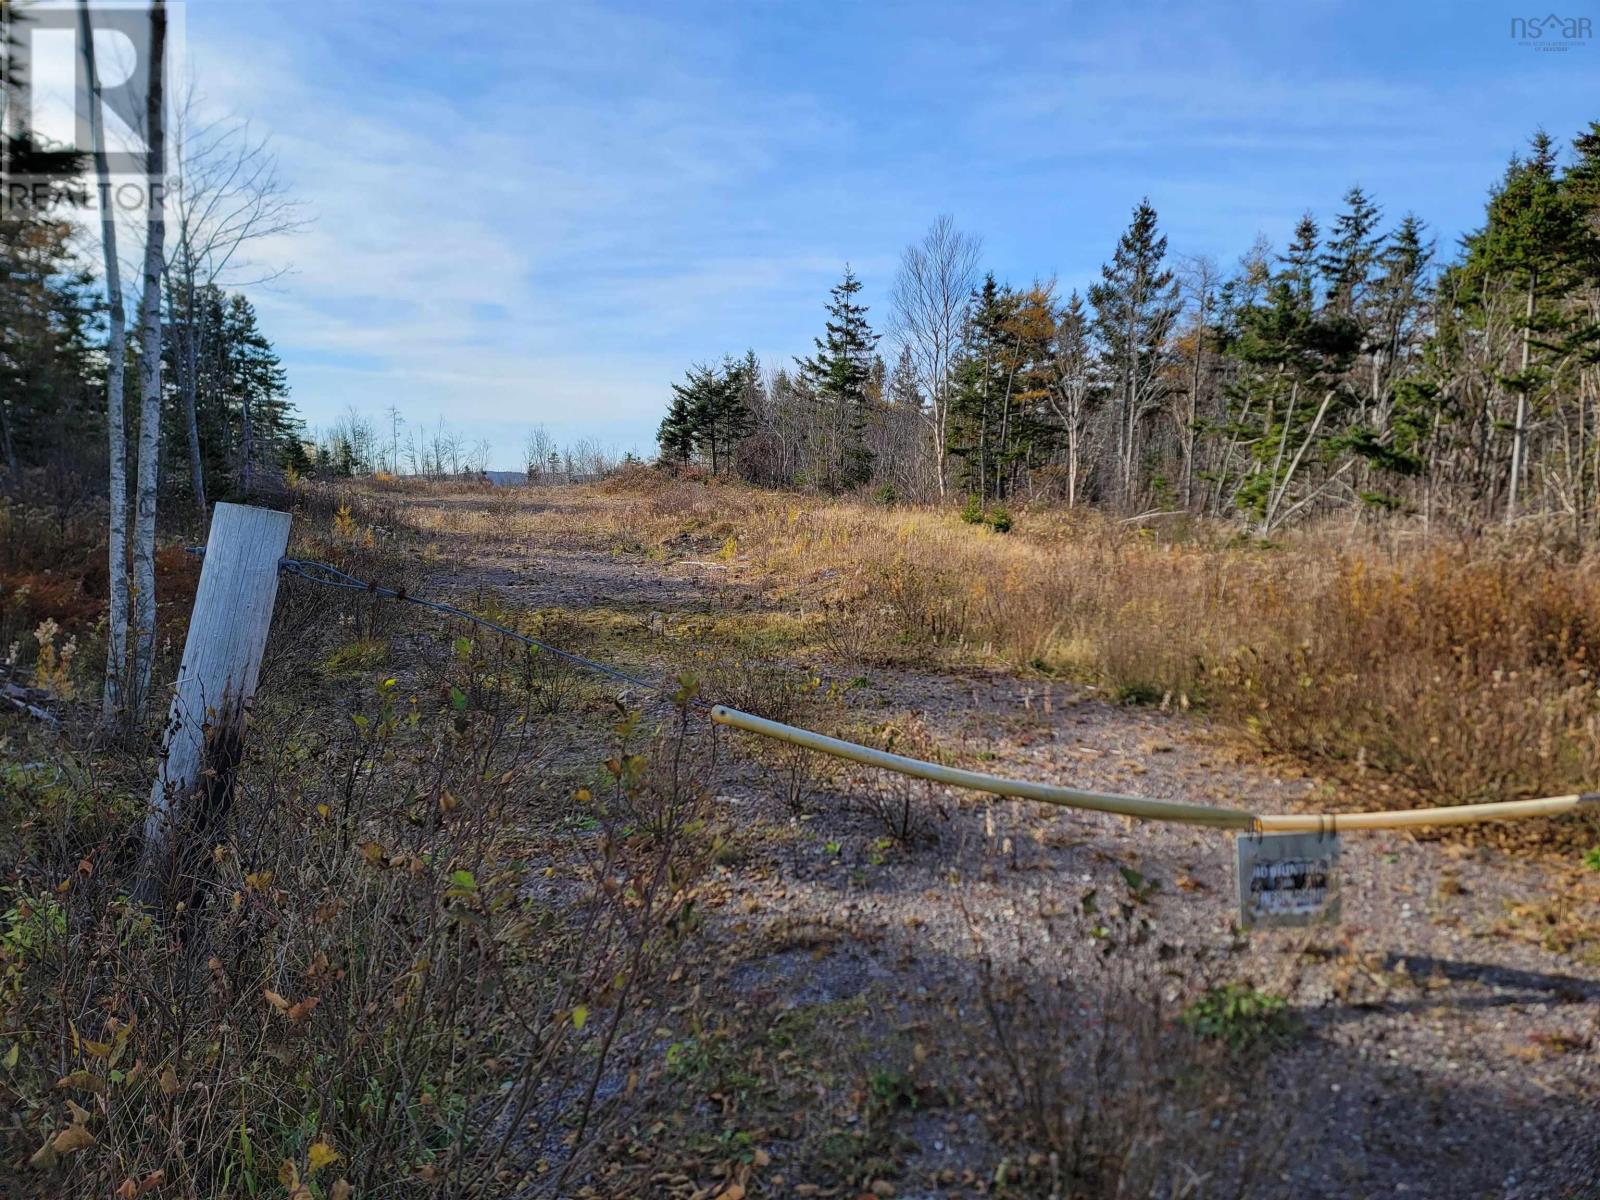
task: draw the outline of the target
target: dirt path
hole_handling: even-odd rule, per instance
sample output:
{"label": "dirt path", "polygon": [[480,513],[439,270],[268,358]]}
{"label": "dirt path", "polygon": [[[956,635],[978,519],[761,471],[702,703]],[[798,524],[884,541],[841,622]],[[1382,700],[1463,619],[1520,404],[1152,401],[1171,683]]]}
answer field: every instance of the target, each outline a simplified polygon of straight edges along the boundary
{"label": "dirt path", "polygon": [[[1293,1132],[1275,1166],[1284,1196],[1600,1196],[1600,1123],[1595,1113],[1600,973],[1594,881],[1575,868],[1480,845],[1391,834],[1344,836],[1342,926],[1235,936],[1231,844],[1226,834],[932,791],[912,797],[928,828],[902,846],[859,803],[864,788],[894,786],[847,777],[821,781],[797,815],[772,771],[738,744],[718,788],[718,804],[739,832],[738,853],[717,867],[706,893],[705,955],[695,981],[732,1007],[715,1039],[703,1024],[672,1042],[713,1059],[712,1044],[757,1063],[752,1078],[789,1081],[735,1101],[724,1066],[667,1071],[681,1141],[691,1143],[687,1114],[726,1134],[732,1112],[763,1148],[743,1177],[753,1194],[856,1194],[873,1172],[837,1169],[852,1185],[806,1183],[846,1092],[904,1059],[919,1102],[896,1105],[891,1139],[868,1139],[885,1157],[878,1194],[949,1195],[993,1191],[998,1147],[983,1116],[997,1101],[974,1076],[981,967],[1095,979],[1103,949],[1079,917],[1091,892],[1103,903],[1127,890],[1124,867],[1160,884],[1144,906],[1153,923],[1152,949],[1136,962],[1149,991],[1182,994],[1197,981],[1239,983],[1288,998],[1299,1032],[1270,1054],[1282,1092],[1253,1100],[1293,1108]],[[843,702],[854,721],[910,724],[985,770],[1048,781],[1274,812],[1312,803],[1329,789],[1317,779],[1270,774],[1193,716],[1112,705],[1082,689],[983,672],[864,668]],[[491,544],[445,582],[453,589],[488,589],[520,608],[605,609],[637,616],[641,630],[630,665],[667,665],[692,648],[672,623],[683,615],[782,610],[758,580],[694,555],[664,560],[535,541]],[[716,1181],[692,1170],[717,1158],[708,1151],[646,1193],[715,1195]],[[784,1074],[774,1036],[810,1015],[834,1029],[786,1047],[810,1066]],[[822,1119],[790,1111],[808,1085]]]}

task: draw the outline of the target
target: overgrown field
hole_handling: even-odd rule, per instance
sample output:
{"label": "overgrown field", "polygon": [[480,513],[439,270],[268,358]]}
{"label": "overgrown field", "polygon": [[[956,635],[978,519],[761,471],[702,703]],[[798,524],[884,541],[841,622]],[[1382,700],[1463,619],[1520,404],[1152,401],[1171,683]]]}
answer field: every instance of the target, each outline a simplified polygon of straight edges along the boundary
{"label": "overgrown field", "polygon": [[625,476],[604,490],[550,512],[486,504],[480,513],[426,513],[464,530],[476,522],[525,523],[539,535],[661,556],[710,555],[736,576],[764,579],[803,619],[775,632],[779,639],[836,660],[1001,664],[1014,670],[1093,683],[1123,701],[1203,710],[1264,747],[1434,804],[1588,791],[1600,776],[1600,552],[1536,530],[1464,539],[1399,522],[1366,529],[1330,525],[1268,544],[1242,539],[1226,527],[1179,519],[1141,525],[1056,508],[1005,514],[1006,533],[959,510],[892,507]]}

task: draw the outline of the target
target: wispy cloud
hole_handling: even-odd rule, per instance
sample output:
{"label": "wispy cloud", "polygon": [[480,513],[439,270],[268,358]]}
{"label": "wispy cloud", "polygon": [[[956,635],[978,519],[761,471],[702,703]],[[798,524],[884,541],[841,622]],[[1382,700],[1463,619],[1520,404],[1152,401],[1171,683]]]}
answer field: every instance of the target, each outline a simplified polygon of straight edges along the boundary
{"label": "wispy cloud", "polygon": [[290,183],[317,217],[309,230],[256,251],[294,269],[258,299],[266,327],[282,348],[299,404],[315,424],[354,404],[375,413],[393,403],[419,426],[443,416],[501,444],[500,464],[511,465],[521,429],[537,420],[647,446],[667,384],[688,362],[750,347],[775,358],[807,350],[828,287],[848,258],[867,279],[869,301],[881,310],[898,248],[944,210],[985,237],[997,272],[1016,279],[1056,273],[1069,285],[1092,274],[1139,195],[1155,196],[1174,248],[1233,256],[1260,230],[1279,235],[1306,206],[1328,209],[1348,183],[1362,181],[1396,212],[1414,207],[1453,234],[1466,223],[1510,147],[1536,125],[1577,126],[1589,94],[1577,70],[1515,53],[1457,9],[1395,15],[1379,4],[1091,6],[997,1],[975,22],[968,7],[934,2],[817,8],[792,4],[532,4],[479,0],[450,5],[337,0],[317,5],[191,5],[188,47],[213,103],[270,128]]}

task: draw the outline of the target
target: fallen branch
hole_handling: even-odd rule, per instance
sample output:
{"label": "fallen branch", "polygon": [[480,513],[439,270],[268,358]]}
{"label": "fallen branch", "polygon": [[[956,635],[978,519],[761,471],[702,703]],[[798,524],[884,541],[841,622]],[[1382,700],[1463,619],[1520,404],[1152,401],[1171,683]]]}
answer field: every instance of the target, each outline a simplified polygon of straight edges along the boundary
{"label": "fallen branch", "polygon": [[52,725],[59,724],[59,718],[54,714],[33,701],[47,699],[47,694],[37,689],[27,688],[7,681],[0,684],[0,697],[28,715]]}

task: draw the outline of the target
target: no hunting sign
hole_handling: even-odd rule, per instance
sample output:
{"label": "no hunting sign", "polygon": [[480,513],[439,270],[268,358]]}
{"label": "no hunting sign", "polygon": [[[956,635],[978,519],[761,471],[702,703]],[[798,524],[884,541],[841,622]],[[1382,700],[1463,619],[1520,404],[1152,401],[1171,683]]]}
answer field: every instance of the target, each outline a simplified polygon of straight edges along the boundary
{"label": "no hunting sign", "polygon": [[1339,842],[1337,833],[1314,833],[1241,834],[1235,838],[1240,926],[1246,929],[1258,926],[1302,926],[1338,922],[1340,905],[1338,872]]}

